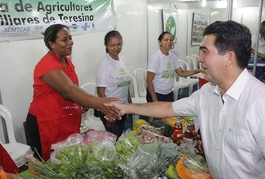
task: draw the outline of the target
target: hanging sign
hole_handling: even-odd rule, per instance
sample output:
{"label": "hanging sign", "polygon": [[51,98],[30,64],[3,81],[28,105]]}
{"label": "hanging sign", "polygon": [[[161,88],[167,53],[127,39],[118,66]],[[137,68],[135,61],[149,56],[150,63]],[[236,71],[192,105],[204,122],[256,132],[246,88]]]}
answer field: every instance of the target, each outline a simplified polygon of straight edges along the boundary
{"label": "hanging sign", "polygon": [[100,31],[105,31],[114,29],[116,24],[113,0],[55,0],[44,0],[40,1],[36,0],[0,0],[0,42],[18,40],[22,40],[43,38],[42,34],[48,26],[56,23],[60,23],[69,26],[72,35],[82,34]]}
{"label": "hanging sign", "polygon": [[177,11],[169,10],[162,9],[162,15],[163,31],[165,31],[170,32],[173,36],[173,45],[171,51],[173,53],[177,55],[178,57],[179,53],[179,49],[178,45],[180,45],[176,42],[178,42],[179,33],[178,20],[178,13]]}

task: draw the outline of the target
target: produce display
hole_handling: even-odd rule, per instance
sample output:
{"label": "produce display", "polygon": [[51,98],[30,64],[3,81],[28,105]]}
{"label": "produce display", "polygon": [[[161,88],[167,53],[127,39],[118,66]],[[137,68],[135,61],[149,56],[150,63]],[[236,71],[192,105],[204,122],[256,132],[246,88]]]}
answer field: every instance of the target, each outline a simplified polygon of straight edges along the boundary
{"label": "produce display", "polygon": [[78,134],[71,135],[67,140],[52,145],[53,152],[49,161],[37,161],[31,156],[27,156],[29,168],[29,175],[22,177],[25,179],[82,179],[86,178],[91,179],[156,179],[159,175],[163,174],[170,179],[211,179],[205,159],[198,155],[190,153],[189,151],[173,143],[171,139],[163,136],[163,128],[155,128],[143,122],[143,124],[139,125],[132,131],[123,135],[116,142],[116,136],[106,131],[88,131],[85,136]]}

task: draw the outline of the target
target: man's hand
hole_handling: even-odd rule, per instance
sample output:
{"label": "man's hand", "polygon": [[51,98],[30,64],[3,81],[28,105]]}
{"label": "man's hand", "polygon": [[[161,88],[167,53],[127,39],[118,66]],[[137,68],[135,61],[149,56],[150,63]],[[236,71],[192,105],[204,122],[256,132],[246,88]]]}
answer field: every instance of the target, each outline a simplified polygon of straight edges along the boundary
{"label": "man's hand", "polygon": [[[110,102],[112,103],[105,103],[106,108],[107,107],[114,108],[119,111],[119,115],[122,116],[126,114],[126,112],[124,108],[126,106],[124,104],[114,101]],[[108,118],[110,117],[106,115],[105,117],[107,120],[111,120],[111,118]]]}
{"label": "man's hand", "polygon": [[107,120],[114,121],[117,119],[120,120],[121,118],[120,111],[113,106],[108,106],[104,104],[109,104],[113,101],[117,101],[119,99],[115,98],[101,98],[105,101],[104,102],[100,107],[99,109],[104,115],[105,113],[105,117]]}

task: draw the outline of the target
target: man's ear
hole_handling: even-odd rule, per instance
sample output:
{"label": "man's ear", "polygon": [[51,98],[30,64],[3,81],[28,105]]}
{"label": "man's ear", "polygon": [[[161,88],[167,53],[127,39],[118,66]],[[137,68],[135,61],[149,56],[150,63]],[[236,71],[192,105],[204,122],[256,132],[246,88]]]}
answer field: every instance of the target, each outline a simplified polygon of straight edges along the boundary
{"label": "man's ear", "polygon": [[226,62],[226,66],[229,66],[235,63],[237,63],[236,60],[236,56],[234,52],[232,51],[228,51],[226,55],[227,59]]}

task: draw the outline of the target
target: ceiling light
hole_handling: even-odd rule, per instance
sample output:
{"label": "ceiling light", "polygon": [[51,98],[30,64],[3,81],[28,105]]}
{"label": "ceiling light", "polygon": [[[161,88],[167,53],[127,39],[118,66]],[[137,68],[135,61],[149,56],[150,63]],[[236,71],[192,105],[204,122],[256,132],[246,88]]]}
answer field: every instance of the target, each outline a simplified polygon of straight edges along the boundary
{"label": "ceiling light", "polygon": [[202,0],[202,1],[201,5],[202,3],[202,7],[205,7],[207,3],[207,1],[206,0]]}

